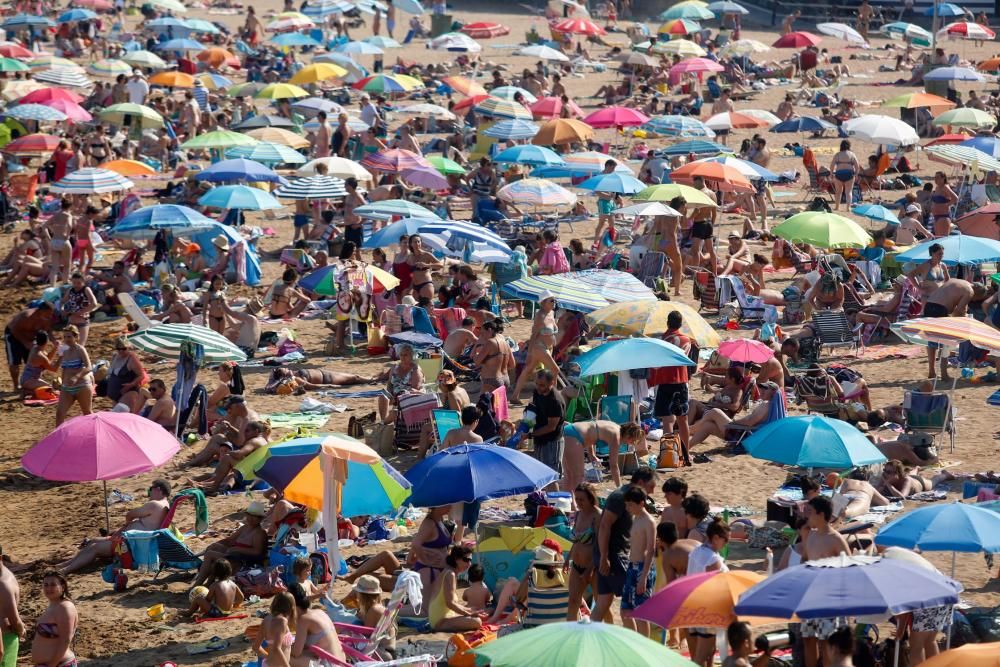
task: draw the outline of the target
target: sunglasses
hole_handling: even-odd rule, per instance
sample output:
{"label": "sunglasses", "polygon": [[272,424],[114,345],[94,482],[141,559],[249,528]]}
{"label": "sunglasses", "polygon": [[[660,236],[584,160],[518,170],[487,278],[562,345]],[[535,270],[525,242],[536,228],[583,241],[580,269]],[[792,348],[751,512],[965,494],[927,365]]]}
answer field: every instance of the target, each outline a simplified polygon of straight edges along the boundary
{"label": "sunglasses", "polygon": [[473,559],[470,557],[466,557],[461,559],[466,562],[471,563]]}

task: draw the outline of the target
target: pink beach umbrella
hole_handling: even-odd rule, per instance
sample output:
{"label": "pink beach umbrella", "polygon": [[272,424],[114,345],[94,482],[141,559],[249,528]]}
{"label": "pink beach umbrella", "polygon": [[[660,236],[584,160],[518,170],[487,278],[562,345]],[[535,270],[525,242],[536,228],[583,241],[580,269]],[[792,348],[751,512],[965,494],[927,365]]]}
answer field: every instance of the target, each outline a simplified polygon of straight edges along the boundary
{"label": "pink beach umbrella", "polygon": [[[532,114],[534,120],[545,119],[553,119],[560,118],[564,104],[560,97],[550,97],[542,97],[528,107]],[[566,104],[570,118],[578,118],[584,115],[582,109],[570,99]]]}
{"label": "pink beach umbrella", "polygon": [[645,124],[651,119],[637,109],[619,106],[612,106],[595,111],[581,120],[596,129],[603,128],[638,126]]}
{"label": "pink beach umbrella", "polygon": [[432,165],[423,157],[405,149],[389,149],[384,151],[371,154],[362,160],[361,164],[370,170],[386,173],[400,173],[406,170],[424,168],[433,169]]}
{"label": "pink beach umbrella", "polygon": [[403,170],[400,175],[403,180],[411,185],[436,191],[447,189],[449,186],[448,181],[436,169],[416,168]]}
{"label": "pink beach umbrella", "polygon": [[93,119],[92,115],[80,105],[71,101],[60,99],[54,99],[41,104],[57,110],[65,114],[70,121],[75,122],[88,122]]}
{"label": "pink beach umbrella", "polygon": [[57,481],[104,481],[106,524],[110,531],[110,523],[107,505],[107,480],[124,478],[151,470],[169,461],[180,449],[179,443],[171,433],[152,421],[129,413],[98,412],[68,419],[29,450],[22,458],[22,465],[26,471],[42,479]]}
{"label": "pink beach umbrella", "polygon": [[722,342],[718,349],[719,354],[737,363],[750,363],[761,364],[774,357],[774,351],[762,342],[749,339],[733,339]]}
{"label": "pink beach umbrella", "polygon": [[724,71],[724,67],[718,63],[707,58],[693,57],[686,59],[671,67],[669,71],[670,75],[677,75],[687,73],[716,72]]}

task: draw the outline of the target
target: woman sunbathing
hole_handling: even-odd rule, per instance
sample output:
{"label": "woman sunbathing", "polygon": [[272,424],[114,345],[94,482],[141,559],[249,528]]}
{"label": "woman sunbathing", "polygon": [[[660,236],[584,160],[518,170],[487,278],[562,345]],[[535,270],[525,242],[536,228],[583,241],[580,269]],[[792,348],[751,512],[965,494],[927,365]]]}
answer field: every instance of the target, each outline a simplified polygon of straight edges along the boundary
{"label": "woman sunbathing", "polygon": [[301,369],[275,368],[265,389],[267,393],[285,394],[292,393],[298,394],[311,390],[320,390],[362,384],[372,384],[386,380],[388,370],[375,377],[366,377],[358,374],[318,369]]}
{"label": "woman sunbathing", "polygon": [[907,468],[898,460],[889,460],[883,467],[880,483],[875,485],[883,493],[889,496],[907,498],[915,494],[931,491],[942,482],[956,479],[955,475],[944,469],[929,479],[919,475],[919,468]]}

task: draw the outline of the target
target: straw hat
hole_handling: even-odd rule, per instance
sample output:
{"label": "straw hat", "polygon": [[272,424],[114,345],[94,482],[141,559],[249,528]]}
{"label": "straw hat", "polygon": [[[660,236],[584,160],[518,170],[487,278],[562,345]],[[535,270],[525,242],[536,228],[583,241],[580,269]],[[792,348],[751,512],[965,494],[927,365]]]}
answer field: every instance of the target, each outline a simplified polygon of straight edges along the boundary
{"label": "straw hat", "polygon": [[377,595],[381,594],[381,586],[379,580],[375,577],[371,575],[363,575],[357,579],[352,589],[354,592],[364,594],[373,594]]}
{"label": "straw hat", "polygon": [[223,252],[228,252],[230,248],[228,240],[226,236],[221,234],[213,238],[212,243],[216,248]]}

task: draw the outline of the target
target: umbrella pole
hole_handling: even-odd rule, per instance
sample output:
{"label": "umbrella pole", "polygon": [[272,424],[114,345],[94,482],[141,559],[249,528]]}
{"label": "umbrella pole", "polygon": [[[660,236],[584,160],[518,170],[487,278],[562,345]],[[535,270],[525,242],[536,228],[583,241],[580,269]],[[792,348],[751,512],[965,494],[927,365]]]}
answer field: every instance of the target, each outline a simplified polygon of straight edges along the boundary
{"label": "umbrella pole", "polygon": [[[949,617],[945,632],[946,636],[946,651],[951,649],[951,632],[953,624],[953,610]],[[953,551],[952,556],[951,576],[954,580],[956,569],[956,562],[957,552]]]}
{"label": "umbrella pole", "polygon": [[102,483],[103,484],[104,502],[105,508],[106,530],[110,536],[110,526],[109,507],[108,500],[107,483],[105,479]]}
{"label": "umbrella pole", "polygon": [[898,619],[896,622],[896,641],[894,641],[894,650],[893,667],[898,667],[899,663],[900,646],[901,642],[900,639],[902,631]]}

